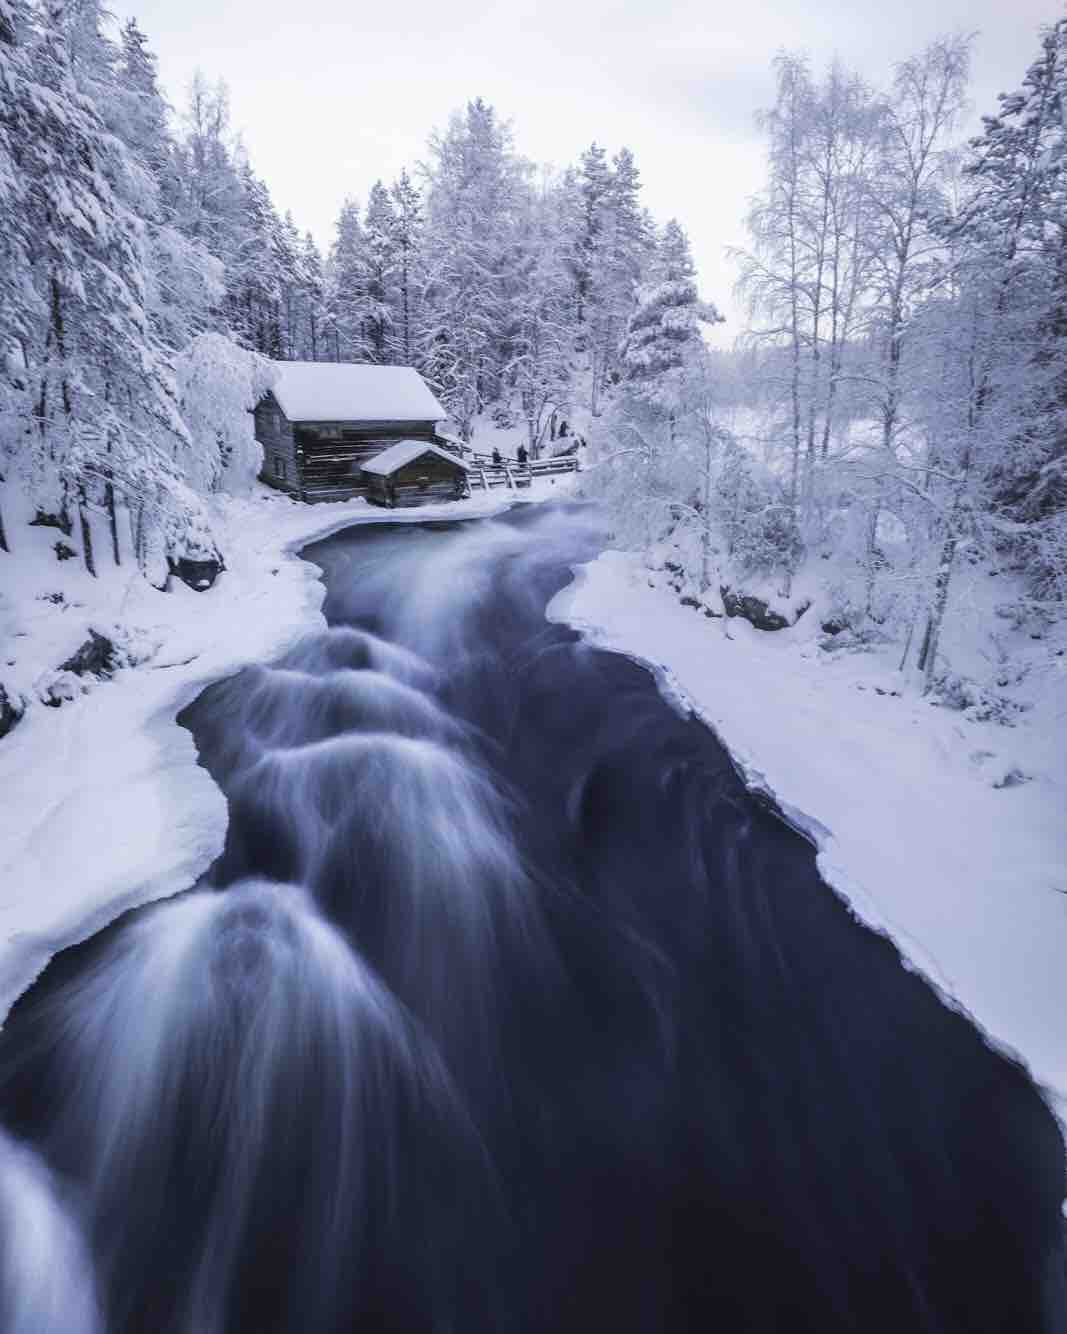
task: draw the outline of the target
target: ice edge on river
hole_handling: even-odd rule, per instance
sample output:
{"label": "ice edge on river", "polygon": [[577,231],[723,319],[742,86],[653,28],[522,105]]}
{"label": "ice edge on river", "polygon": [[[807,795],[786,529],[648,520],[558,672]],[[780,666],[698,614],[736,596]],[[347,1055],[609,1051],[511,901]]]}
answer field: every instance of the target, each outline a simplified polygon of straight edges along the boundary
{"label": "ice edge on river", "polygon": [[1040,1076],[1022,1046],[999,1035],[960,995],[929,945],[896,921],[844,861],[834,829],[781,795],[752,752],[730,733],[729,724],[683,686],[670,659],[679,657],[668,644],[640,643],[647,627],[636,628],[623,617],[613,617],[610,603],[591,613],[586,596],[599,575],[604,578],[603,557],[572,568],[574,579],[553,598],[546,609],[547,620],[571,627],[592,647],[622,654],[650,671],[664,697],[675,708],[700,720],[723,746],[741,780],[752,794],[769,804],[776,814],[815,848],[820,875],[860,923],[893,942],[905,967],[923,977],[947,1006],[966,1016],[990,1047],[1028,1070],[1067,1131],[1067,1091]]}

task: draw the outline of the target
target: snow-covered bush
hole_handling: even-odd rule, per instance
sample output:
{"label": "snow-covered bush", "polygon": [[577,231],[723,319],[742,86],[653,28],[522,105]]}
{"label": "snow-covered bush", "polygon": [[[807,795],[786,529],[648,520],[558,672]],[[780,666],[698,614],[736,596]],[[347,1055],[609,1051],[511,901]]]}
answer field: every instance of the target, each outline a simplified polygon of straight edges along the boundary
{"label": "snow-covered bush", "polygon": [[730,436],[722,452],[712,490],[712,516],[723,539],[725,556],[730,566],[741,576],[753,574],[794,573],[805,553],[794,510],[788,505],[776,479],[760,467]]}
{"label": "snow-covered bush", "polygon": [[222,334],[208,332],[193,339],[175,360],[180,406],[191,439],[187,475],[189,483],[200,492],[220,491],[234,496],[249,492],[262,466],[262,450],[255,438],[252,410],[273,384],[277,372],[267,359],[240,347]]}
{"label": "snow-covered bush", "polygon": [[1013,727],[1020,713],[1024,712],[1025,706],[960,673],[946,672],[935,677],[931,700],[940,705],[960,712],[971,722],[994,722]]}

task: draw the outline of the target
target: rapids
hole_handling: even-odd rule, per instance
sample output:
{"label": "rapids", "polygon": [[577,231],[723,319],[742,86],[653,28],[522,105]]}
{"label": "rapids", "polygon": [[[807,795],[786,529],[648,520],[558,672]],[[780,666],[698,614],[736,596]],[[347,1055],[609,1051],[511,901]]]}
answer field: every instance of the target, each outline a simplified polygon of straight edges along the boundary
{"label": "rapids", "polygon": [[525,505],[494,521],[358,525],[306,549],[325,577],[327,626],[284,657],[209,688],[181,716],[231,807],[226,850],[195,892],[135,913],[54,961],[0,1035],[0,1243],[2,1329],[22,1334],[490,1334],[661,1334],[687,1330],[803,1334],[1067,1334],[1063,1238],[1064,1144],[1039,1090],[819,881],[812,847],[745,789],[714,735],[663,700],[649,672],[545,622],[545,604],[604,539],[587,509]]}

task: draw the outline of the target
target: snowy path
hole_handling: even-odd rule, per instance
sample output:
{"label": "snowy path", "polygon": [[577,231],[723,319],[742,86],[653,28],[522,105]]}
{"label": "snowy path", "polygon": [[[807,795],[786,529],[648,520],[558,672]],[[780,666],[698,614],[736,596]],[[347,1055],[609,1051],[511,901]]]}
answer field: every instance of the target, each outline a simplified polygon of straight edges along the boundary
{"label": "snowy path", "polygon": [[[818,843],[820,871],[868,924],[891,933],[910,960],[954,999],[998,1045],[1023,1057],[1036,1079],[1061,1100],[1067,1095],[1067,787],[1063,756],[1053,737],[970,724],[918,700],[878,695],[855,658],[828,666],[802,656],[787,635],[765,635],[740,622],[710,624],[649,583],[636,560],[612,550],[579,571],[574,585],[557,595],[549,616],[584,631],[593,643],[621,651],[661,669],[667,689],[676,689],[725,741],[751,786],[773,792],[780,805]],[[1037,780],[1018,787],[994,789],[982,771],[981,751],[1006,747],[1019,749]]]}

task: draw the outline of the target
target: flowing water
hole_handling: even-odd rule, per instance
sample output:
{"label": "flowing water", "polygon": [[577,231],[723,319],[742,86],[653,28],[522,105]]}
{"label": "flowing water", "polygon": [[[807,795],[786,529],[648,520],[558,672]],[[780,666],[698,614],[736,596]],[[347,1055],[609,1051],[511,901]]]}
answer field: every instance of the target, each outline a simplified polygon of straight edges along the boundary
{"label": "flowing water", "polygon": [[706,1331],[807,1334],[1064,1334],[1063,1146],[1056,1123],[1032,1083],[901,963],[891,943],[861,927],[818,877],[811,847],[746,791],[711,733],[664,701],[647,671],[544,621],[545,604],[603,539],[582,508],[529,506],[495,520],[354,527],[306,550],[325,573],[327,628],[269,667],[256,667],[209,689],[182,716],[231,806],[227,849],[198,890],[132,915],[56,961],[15,1011],[0,1041],[0,1117],[13,1139],[0,1141],[0,1325],[16,1334],[489,1334]]}

